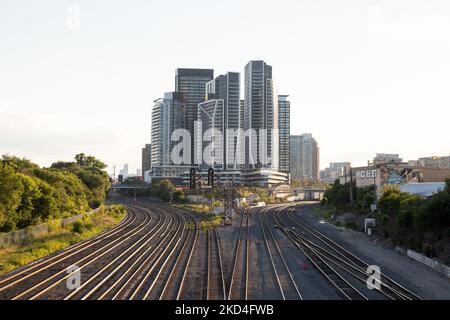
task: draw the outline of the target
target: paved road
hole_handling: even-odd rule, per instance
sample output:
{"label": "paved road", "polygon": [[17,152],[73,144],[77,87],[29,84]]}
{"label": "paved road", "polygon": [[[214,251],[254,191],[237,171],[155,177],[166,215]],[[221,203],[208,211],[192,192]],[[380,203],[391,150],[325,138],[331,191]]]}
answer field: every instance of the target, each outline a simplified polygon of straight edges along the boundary
{"label": "paved road", "polygon": [[382,247],[380,244],[373,243],[368,237],[361,233],[337,228],[329,224],[321,222],[321,219],[312,214],[311,205],[297,208],[296,214],[299,218],[310,226],[318,230],[371,264],[379,265],[382,271],[413,291],[425,299],[450,299],[450,280],[440,275],[430,268],[392,249]]}

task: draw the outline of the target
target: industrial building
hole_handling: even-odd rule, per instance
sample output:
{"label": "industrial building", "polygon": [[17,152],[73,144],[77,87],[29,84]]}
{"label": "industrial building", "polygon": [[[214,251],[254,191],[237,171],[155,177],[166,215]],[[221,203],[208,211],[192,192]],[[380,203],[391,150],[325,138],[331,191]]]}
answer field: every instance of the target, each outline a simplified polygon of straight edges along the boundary
{"label": "industrial building", "polygon": [[340,180],[342,183],[350,181],[351,177],[355,181],[357,187],[375,186],[378,194],[382,192],[384,186],[389,185],[403,185],[413,183],[445,182],[445,180],[450,178],[450,169],[437,168],[433,167],[411,166],[407,163],[398,163],[392,162],[390,163],[384,163],[361,167],[352,168],[348,173],[346,177],[342,176]]}

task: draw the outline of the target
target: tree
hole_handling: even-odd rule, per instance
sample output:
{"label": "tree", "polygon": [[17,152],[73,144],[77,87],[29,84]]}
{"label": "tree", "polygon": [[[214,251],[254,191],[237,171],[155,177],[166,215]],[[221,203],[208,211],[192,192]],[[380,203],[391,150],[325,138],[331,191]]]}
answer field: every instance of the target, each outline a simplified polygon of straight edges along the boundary
{"label": "tree", "polygon": [[369,187],[358,188],[357,191],[357,202],[359,207],[364,211],[369,210],[371,205],[371,204],[375,203],[377,199],[376,195],[375,188],[374,186],[367,186]]}
{"label": "tree", "polygon": [[46,182],[53,187],[54,191],[53,195],[56,200],[60,216],[68,216],[84,212],[89,208],[88,201],[93,198],[92,193],[82,181],[74,174],[65,170],[58,170],[52,168],[48,169],[42,169],[35,171],[35,176]]}
{"label": "tree", "polygon": [[[397,188],[386,188],[378,203],[378,208],[381,213],[381,221],[385,234],[391,238],[396,243],[408,243],[417,242],[416,240],[420,238],[419,232],[420,234],[421,225],[418,221],[423,212],[423,206],[426,200],[414,195],[400,192]],[[412,242],[412,237],[414,238]]]}
{"label": "tree", "polygon": [[350,183],[342,184],[337,179],[324,193],[322,204],[329,204],[339,209],[342,209],[350,205]]}
{"label": "tree", "polygon": [[55,191],[46,181],[39,180],[39,187],[41,195],[34,203],[35,209],[38,215],[40,216],[42,221],[47,221],[54,218],[58,217],[59,213],[55,197]]}
{"label": "tree", "polygon": [[106,168],[106,164],[92,156],[87,156],[83,153],[80,153],[75,156],[76,163],[81,167],[96,168],[102,170]]}
{"label": "tree", "polygon": [[23,191],[21,197],[21,201],[19,205],[16,210],[15,219],[15,223],[18,229],[23,228],[32,225],[37,224],[42,221],[39,216],[38,212],[35,211],[35,202],[40,198],[41,194],[38,185],[37,180],[33,178],[23,174],[19,174],[20,179],[23,186]]}
{"label": "tree", "polygon": [[14,168],[10,164],[4,163],[3,164],[3,160],[0,164],[0,232],[6,232],[10,231],[15,227],[10,221],[10,217],[14,215],[21,202],[21,198],[24,190],[20,177],[15,173]]}
{"label": "tree", "polygon": [[106,166],[100,161],[91,156],[87,157],[81,154],[76,157],[77,162],[58,162],[53,164],[51,168],[42,168],[26,159],[22,159],[12,156],[3,156],[0,161],[0,232],[8,232],[18,228],[22,228],[55,218],[60,218],[86,212],[90,205],[94,207],[99,205],[104,201],[109,183],[108,174],[102,169]]}
{"label": "tree", "polygon": [[310,178],[293,178],[291,181],[291,186],[294,188],[325,188],[328,184],[319,180],[315,180]]}
{"label": "tree", "polygon": [[173,184],[170,180],[166,179],[156,182],[152,183],[152,194],[153,194],[158,197],[162,200],[166,202],[170,201],[175,190],[175,188]]}
{"label": "tree", "polygon": [[94,208],[99,206],[105,200],[107,191],[110,185],[110,181],[107,173],[103,169],[107,167],[103,162],[92,156],[86,156],[83,152],[75,156],[76,162],[57,162],[52,164],[51,168],[61,170],[65,170],[74,174],[86,185],[91,192],[88,198],[90,206]]}
{"label": "tree", "polygon": [[186,196],[182,190],[178,189],[176,189],[173,194],[173,199],[175,202],[182,203],[186,202]]}
{"label": "tree", "polygon": [[450,194],[447,189],[434,195],[426,201],[420,218],[423,225],[427,230],[432,230],[434,235],[438,236],[442,234],[444,230],[450,228]]}
{"label": "tree", "polygon": [[[374,186],[362,187],[358,188],[355,182],[352,183],[348,182],[344,184],[340,184],[340,180],[336,180],[333,184],[329,186],[325,192],[323,197],[322,204],[328,204],[333,206],[339,210],[353,210],[357,212],[367,213],[369,211],[371,204],[375,203],[377,198]],[[351,204],[350,199],[350,191],[352,187],[353,196],[355,200]]]}
{"label": "tree", "polygon": [[86,157],[84,153],[80,153],[75,156],[76,163],[80,166],[84,166],[85,162],[85,159]]}

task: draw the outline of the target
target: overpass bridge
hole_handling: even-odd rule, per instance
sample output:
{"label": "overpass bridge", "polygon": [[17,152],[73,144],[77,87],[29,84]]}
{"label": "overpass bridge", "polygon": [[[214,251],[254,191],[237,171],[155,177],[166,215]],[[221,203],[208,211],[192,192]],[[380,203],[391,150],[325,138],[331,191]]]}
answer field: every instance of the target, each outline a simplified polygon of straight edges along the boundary
{"label": "overpass bridge", "polygon": [[149,190],[151,189],[151,185],[150,184],[148,185],[144,185],[146,186],[140,185],[116,185],[110,186],[109,190],[127,190],[134,189]]}
{"label": "overpass bridge", "polygon": [[269,191],[269,195],[276,197],[280,197],[281,198],[291,196],[293,195],[299,197],[300,200],[321,200],[326,190],[325,188],[314,187],[308,188],[293,188],[289,185],[285,183],[280,183],[273,186]]}
{"label": "overpass bridge", "polygon": [[133,191],[133,196],[136,201],[136,191],[139,190],[151,190],[151,185],[149,184],[144,184],[146,185],[141,184],[137,185],[119,184],[114,184],[116,185],[111,185],[109,189],[108,190],[108,196],[112,196],[114,200],[114,196],[115,196],[117,191],[125,190],[129,190]]}
{"label": "overpass bridge", "polygon": [[294,195],[300,198],[300,200],[321,200],[323,197],[326,190],[327,189],[321,188],[299,188],[293,190]]}

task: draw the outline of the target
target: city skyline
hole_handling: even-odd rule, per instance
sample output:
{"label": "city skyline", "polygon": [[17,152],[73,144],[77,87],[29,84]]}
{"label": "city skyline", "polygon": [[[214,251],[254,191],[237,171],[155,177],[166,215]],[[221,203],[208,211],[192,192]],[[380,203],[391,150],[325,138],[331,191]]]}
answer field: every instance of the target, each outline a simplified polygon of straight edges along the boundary
{"label": "city skyline", "polygon": [[[449,29],[449,4],[443,1],[431,1],[428,6],[408,3],[408,9],[385,1],[358,1],[345,8],[328,1],[318,4],[307,1],[303,3],[287,2],[282,6],[268,3],[257,7],[251,2],[236,7],[237,3],[220,4],[223,13],[216,22],[220,31],[230,12],[236,13],[238,17],[224,38],[208,36],[212,31],[205,29],[207,42],[192,44],[186,39],[179,40],[185,45],[183,51],[175,50],[171,41],[182,25],[186,32],[195,30],[211,10],[203,3],[175,5],[173,24],[168,26],[163,38],[155,31],[162,22],[157,14],[171,9],[167,4],[144,5],[125,9],[135,20],[132,24],[121,6],[99,2],[95,4],[79,0],[80,24],[78,29],[67,26],[69,3],[56,4],[44,1],[21,8],[13,2],[5,2],[0,13],[0,20],[7,27],[0,30],[3,41],[0,81],[1,134],[7,138],[0,141],[0,152],[27,158],[46,166],[57,160],[71,160],[74,154],[81,152],[94,155],[108,163],[109,171],[126,163],[134,170],[140,167],[142,147],[149,142],[148,128],[153,100],[172,87],[174,69],[184,67],[213,68],[216,75],[234,71],[244,74],[243,67],[248,60],[264,59],[274,67],[274,77],[282,94],[289,94],[291,105],[291,134],[298,135],[311,131],[321,146],[321,170],[331,162],[349,161],[356,166],[365,164],[378,152],[399,153],[406,161],[431,156],[449,155],[450,143],[441,138],[450,135],[449,128],[445,123],[449,98],[446,94],[448,84],[450,43],[446,34]],[[246,27],[259,16],[273,13],[274,23],[255,29]],[[235,45],[221,48],[221,52],[213,56],[207,49],[233,38]],[[146,39],[129,35],[148,31]],[[284,41],[276,43],[277,36]]]}

